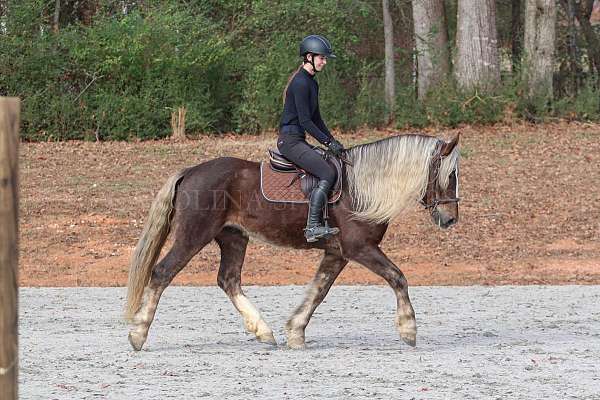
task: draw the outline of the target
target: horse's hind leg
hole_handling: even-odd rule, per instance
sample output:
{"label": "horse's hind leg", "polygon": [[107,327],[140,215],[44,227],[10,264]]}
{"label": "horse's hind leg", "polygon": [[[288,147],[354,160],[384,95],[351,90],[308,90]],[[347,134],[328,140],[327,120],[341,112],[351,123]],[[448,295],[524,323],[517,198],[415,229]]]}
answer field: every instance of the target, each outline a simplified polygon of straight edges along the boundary
{"label": "horse's hind leg", "polygon": [[244,319],[245,327],[248,331],[254,334],[260,342],[276,344],[271,328],[267,325],[260,313],[244,294],[241,287],[241,273],[248,241],[247,235],[240,230],[232,227],[225,227],[215,238],[221,250],[221,258],[217,281],[220,288],[225,292]]}
{"label": "horse's hind leg", "polygon": [[139,310],[134,316],[132,322],[132,327],[129,334],[129,340],[134,350],[139,351],[142,347],[146,340],[151,323],[152,324],[160,298],[164,290],[171,282],[176,275],[185,267],[192,257],[198,253],[202,248],[213,239],[208,234],[198,240],[196,236],[192,242],[191,236],[186,236],[180,239],[176,237],[175,241],[171,249],[160,262],[153,267],[151,279],[148,284],[144,289],[141,305]]}
{"label": "horse's hind leg", "polygon": [[337,277],[349,261],[338,254],[326,252],[314,277],[308,289],[305,297],[301,305],[297,308],[288,321],[286,325],[286,330],[288,347],[296,349],[304,348],[305,344],[305,329],[314,311],[323,300]]}

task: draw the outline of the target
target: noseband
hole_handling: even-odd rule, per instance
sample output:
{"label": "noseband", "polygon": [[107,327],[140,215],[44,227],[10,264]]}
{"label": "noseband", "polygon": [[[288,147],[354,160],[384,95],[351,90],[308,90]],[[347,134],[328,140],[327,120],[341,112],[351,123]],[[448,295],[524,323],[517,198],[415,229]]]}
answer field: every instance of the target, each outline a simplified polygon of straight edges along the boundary
{"label": "noseband", "polygon": [[[434,189],[434,199],[430,203],[426,203],[423,199],[420,202],[424,207],[427,211],[428,209],[431,214],[439,205],[444,204],[457,203],[461,200],[458,196],[458,164],[455,173],[457,182],[456,183],[455,197],[449,198],[435,198],[437,195]],[[438,172],[440,167],[442,158],[441,153],[443,142],[439,141],[436,147],[435,154],[437,154],[433,157],[432,162],[435,166]]]}
{"label": "noseband", "polygon": [[426,209],[432,211],[439,205],[441,204],[458,203],[461,199],[457,197],[453,198],[441,199],[435,199],[430,203],[426,203],[422,200],[421,203],[424,207]]}

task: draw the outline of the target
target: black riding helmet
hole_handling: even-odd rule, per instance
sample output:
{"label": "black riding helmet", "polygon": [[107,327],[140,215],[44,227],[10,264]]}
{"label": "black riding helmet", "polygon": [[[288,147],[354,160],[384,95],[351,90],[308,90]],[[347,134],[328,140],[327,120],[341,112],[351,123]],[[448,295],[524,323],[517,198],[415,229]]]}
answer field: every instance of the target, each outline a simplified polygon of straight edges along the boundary
{"label": "black riding helmet", "polygon": [[303,39],[300,45],[299,51],[299,55],[302,57],[309,53],[323,55],[329,58],[337,58],[333,52],[331,44],[326,38],[320,35],[309,35]]}

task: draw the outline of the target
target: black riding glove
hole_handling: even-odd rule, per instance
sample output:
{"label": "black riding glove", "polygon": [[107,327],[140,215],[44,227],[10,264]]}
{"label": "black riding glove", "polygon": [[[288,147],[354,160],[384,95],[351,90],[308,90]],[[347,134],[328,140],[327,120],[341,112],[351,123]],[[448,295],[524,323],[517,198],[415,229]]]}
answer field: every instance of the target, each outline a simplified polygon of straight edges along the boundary
{"label": "black riding glove", "polygon": [[345,151],[345,150],[342,144],[338,141],[336,139],[332,139],[327,145],[330,151],[337,157],[342,157]]}

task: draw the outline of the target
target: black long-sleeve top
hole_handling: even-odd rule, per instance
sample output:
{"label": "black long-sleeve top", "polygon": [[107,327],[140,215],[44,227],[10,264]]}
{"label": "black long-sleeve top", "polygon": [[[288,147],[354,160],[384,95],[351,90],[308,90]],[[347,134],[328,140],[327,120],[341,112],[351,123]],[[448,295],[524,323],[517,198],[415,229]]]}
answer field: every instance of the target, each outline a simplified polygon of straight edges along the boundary
{"label": "black long-sleeve top", "polygon": [[333,138],[322,119],[320,112],[318,99],[319,91],[318,83],[310,73],[303,68],[301,68],[291,81],[286,94],[283,112],[280,122],[280,130],[282,134],[295,136],[300,139],[305,140],[305,131],[312,135],[318,141],[323,144],[329,143]]}

